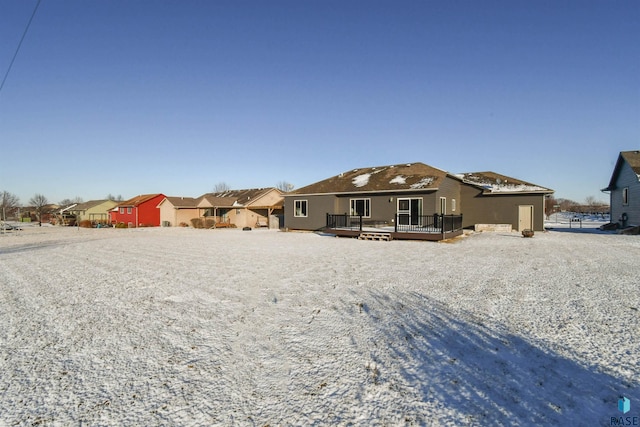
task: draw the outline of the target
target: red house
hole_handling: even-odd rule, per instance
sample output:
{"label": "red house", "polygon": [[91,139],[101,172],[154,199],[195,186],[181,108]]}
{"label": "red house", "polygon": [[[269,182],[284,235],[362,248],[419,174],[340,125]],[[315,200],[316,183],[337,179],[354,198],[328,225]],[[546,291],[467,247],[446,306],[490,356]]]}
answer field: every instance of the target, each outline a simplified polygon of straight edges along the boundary
{"label": "red house", "polygon": [[146,195],[140,195],[126,201],[119,203],[110,213],[110,217],[112,224],[122,223],[126,224],[130,227],[141,227],[160,226],[160,210],[158,207],[159,203],[166,197],[162,194],[148,194]]}

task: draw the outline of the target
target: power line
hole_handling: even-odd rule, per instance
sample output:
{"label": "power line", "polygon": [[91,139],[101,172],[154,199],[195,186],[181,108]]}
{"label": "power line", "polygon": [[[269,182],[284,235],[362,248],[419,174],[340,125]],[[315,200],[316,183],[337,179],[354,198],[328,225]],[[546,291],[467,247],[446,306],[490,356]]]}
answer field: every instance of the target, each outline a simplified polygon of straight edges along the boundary
{"label": "power line", "polygon": [[19,42],[16,50],[9,64],[8,68],[0,85],[0,92],[1,92],[7,79],[13,65],[23,42],[25,38],[32,21],[40,4],[41,0],[38,0],[36,4],[32,14],[27,24],[25,29]]}

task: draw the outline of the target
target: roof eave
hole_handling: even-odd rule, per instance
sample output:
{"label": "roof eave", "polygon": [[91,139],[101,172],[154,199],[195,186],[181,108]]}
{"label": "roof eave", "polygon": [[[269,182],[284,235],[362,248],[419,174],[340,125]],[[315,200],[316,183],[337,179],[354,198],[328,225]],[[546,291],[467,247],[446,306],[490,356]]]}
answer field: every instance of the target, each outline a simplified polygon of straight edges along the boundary
{"label": "roof eave", "polygon": [[556,192],[554,190],[546,189],[546,190],[524,191],[485,191],[484,190],[483,195],[518,195],[539,194],[551,194]]}
{"label": "roof eave", "polygon": [[396,189],[374,190],[360,190],[337,192],[329,192],[307,193],[292,193],[284,194],[283,197],[311,196],[314,195],[337,195],[368,194],[381,194],[379,193],[387,194],[391,193],[392,194],[401,192],[402,193],[407,193],[423,191],[437,191],[440,187],[430,187],[426,188],[422,188]]}

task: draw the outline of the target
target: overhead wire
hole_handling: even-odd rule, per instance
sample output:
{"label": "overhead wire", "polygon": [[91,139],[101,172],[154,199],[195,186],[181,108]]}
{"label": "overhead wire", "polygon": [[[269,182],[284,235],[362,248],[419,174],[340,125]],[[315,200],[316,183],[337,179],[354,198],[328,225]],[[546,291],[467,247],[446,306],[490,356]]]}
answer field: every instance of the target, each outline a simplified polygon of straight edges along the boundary
{"label": "overhead wire", "polygon": [[38,0],[36,4],[29,20],[27,24],[13,56],[10,62],[7,70],[0,85],[0,93],[1,93],[7,79],[25,38],[38,8],[40,4],[41,0]]}

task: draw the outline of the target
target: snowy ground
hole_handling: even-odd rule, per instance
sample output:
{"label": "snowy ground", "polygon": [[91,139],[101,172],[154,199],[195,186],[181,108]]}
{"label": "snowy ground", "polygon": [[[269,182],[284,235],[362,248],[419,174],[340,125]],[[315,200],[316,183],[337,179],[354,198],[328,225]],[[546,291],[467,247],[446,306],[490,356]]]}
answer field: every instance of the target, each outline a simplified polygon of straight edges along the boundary
{"label": "snowy ground", "polygon": [[239,425],[243,426],[312,425],[610,425],[610,417],[620,417],[616,403],[622,394],[631,400],[630,416],[640,416],[640,299],[638,285],[640,237],[601,233],[551,231],[526,239],[515,233],[476,233],[449,243],[401,241],[383,242],[333,238],[310,233],[163,228],[127,230],[30,227],[0,237],[0,425],[148,425]]}

